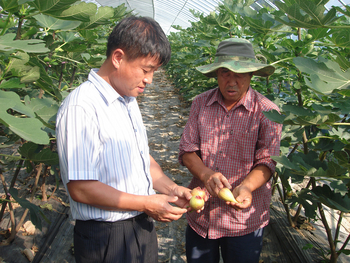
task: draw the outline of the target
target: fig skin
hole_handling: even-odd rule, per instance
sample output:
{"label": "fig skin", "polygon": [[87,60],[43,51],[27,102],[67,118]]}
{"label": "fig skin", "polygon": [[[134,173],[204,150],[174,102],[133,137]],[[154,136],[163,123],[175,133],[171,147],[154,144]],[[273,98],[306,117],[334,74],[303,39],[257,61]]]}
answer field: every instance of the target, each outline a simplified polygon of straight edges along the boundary
{"label": "fig skin", "polygon": [[225,187],[226,188],[223,188],[219,191],[218,196],[221,199],[225,201],[237,203],[239,202],[235,199],[231,190]]}
{"label": "fig skin", "polygon": [[197,195],[196,196],[192,196],[192,198],[191,198],[189,203],[191,208],[196,211],[199,210],[201,210],[203,207],[205,202],[203,198],[201,196]]}
{"label": "fig skin", "polygon": [[197,187],[193,189],[192,190],[191,192],[192,196],[200,196],[203,200],[206,195],[205,191],[200,188],[201,187]]}

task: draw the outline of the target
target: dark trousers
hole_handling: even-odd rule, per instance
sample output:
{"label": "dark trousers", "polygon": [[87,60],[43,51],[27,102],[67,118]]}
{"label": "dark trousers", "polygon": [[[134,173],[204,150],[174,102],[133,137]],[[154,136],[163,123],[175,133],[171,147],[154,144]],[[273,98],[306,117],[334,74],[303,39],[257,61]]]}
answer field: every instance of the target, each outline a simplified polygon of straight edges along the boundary
{"label": "dark trousers", "polygon": [[157,238],[154,225],[153,220],[144,213],[134,218],[126,220],[114,222],[103,222],[91,220],[87,221],[76,220],[76,224],[74,230],[74,250],[76,263],[158,263],[158,249]]}
{"label": "dark trousers", "polygon": [[189,226],[187,226],[186,233],[186,255],[188,263],[218,263],[220,259],[220,247],[221,249],[221,255],[225,263],[258,263],[262,247],[263,233],[263,228],[247,235],[236,237],[227,237],[216,239],[210,239],[201,237]]}

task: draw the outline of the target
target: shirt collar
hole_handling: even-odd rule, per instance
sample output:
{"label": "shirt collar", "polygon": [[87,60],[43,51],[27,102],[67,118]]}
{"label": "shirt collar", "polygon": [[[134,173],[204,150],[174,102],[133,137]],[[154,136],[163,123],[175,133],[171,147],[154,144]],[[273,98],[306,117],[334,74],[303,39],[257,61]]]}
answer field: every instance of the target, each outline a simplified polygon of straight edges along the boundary
{"label": "shirt collar", "polygon": [[[247,93],[240,100],[234,107],[233,109],[234,109],[242,105],[243,106],[249,111],[253,111],[253,98],[254,94],[253,89],[249,86]],[[209,106],[213,104],[215,102],[217,102],[224,107],[225,104],[224,103],[223,98],[220,91],[218,87],[217,87],[214,92],[213,94],[207,103],[207,106]]]}
{"label": "shirt collar", "polygon": [[112,104],[115,100],[118,100],[128,103],[136,98],[133,97],[128,97],[122,98],[124,97],[120,96],[118,92],[114,90],[112,86],[108,83],[100,76],[96,73],[100,70],[95,68],[90,70],[90,73],[87,80],[91,81],[98,90],[106,103],[108,105]]}

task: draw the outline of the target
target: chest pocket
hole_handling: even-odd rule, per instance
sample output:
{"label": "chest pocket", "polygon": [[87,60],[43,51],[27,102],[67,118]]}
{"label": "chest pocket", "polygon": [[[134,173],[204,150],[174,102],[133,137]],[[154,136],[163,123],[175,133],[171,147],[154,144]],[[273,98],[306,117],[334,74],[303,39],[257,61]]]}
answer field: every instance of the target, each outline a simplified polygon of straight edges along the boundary
{"label": "chest pocket", "polygon": [[229,157],[236,160],[240,160],[246,162],[253,162],[254,160],[255,152],[258,136],[258,132],[254,130],[248,132],[245,130],[232,129],[234,130],[229,131],[229,141],[228,148],[229,146],[228,153]]}

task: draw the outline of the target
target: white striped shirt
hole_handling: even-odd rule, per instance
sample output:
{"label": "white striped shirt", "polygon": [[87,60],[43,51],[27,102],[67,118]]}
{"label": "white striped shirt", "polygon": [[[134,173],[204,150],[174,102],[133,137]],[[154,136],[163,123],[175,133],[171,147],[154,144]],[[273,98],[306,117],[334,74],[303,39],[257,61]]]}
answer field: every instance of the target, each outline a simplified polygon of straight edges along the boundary
{"label": "white striped shirt", "polygon": [[[147,134],[137,102],[134,97],[122,97],[104,80],[96,73],[98,69],[92,69],[87,81],[71,92],[61,105],[57,115],[56,126],[56,134],[62,180],[65,186],[71,180],[97,180],[123,192],[139,195],[150,195],[154,193],[150,171],[150,161]],[[70,198],[70,203],[73,219],[105,221],[112,222],[129,218],[138,215],[138,211],[109,211],[76,202]]]}

